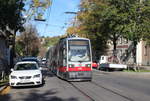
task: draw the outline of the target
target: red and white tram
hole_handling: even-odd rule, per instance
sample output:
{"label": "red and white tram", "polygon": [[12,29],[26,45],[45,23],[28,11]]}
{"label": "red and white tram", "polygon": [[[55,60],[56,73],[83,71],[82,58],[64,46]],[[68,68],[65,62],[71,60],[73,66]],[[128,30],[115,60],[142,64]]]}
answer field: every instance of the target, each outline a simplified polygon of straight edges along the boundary
{"label": "red and white tram", "polygon": [[53,47],[49,49],[49,61],[50,63],[49,68],[54,72],[60,77],[69,81],[87,80],[91,80],[92,78],[92,62],[91,45],[90,40],[86,38],[74,37],[66,37],[68,38],[63,38]]}

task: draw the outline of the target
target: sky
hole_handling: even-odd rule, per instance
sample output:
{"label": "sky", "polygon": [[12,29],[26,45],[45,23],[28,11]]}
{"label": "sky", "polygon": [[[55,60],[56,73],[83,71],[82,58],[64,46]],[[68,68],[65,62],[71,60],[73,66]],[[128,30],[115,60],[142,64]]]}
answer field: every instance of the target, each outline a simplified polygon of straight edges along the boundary
{"label": "sky", "polygon": [[37,29],[40,36],[46,36],[44,37],[48,36],[50,37],[57,36],[65,34],[67,27],[71,26],[71,21],[73,21],[75,14],[67,14],[64,12],[76,12],[78,11],[79,3],[80,5],[80,0],[53,0],[52,3],[51,7],[46,11],[44,17],[46,20],[45,22],[37,21],[32,21],[31,23],[36,26]]}

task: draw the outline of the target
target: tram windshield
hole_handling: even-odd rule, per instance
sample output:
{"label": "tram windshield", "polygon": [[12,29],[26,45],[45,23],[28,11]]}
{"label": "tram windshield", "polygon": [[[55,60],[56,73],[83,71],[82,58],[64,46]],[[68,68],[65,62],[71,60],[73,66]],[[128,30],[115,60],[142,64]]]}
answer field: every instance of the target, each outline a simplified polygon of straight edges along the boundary
{"label": "tram windshield", "polygon": [[89,41],[85,40],[70,40],[69,43],[69,48],[68,53],[69,51],[68,55],[69,61],[76,62],[78,61],[79,62],[91,61],[90,55],[91,57],[90,52]]}

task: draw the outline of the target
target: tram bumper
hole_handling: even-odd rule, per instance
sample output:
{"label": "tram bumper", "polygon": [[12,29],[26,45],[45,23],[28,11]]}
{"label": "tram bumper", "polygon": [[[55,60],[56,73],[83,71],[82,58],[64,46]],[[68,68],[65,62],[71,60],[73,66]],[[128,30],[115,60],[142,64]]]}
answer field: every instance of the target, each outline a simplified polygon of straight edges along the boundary
{"label": "tram bumper", "polygon": [[87,80],[91,80],[92,78],[92,71],[70,71],[72,72],[67,72],[67,77],[69,81],[74,81]]}

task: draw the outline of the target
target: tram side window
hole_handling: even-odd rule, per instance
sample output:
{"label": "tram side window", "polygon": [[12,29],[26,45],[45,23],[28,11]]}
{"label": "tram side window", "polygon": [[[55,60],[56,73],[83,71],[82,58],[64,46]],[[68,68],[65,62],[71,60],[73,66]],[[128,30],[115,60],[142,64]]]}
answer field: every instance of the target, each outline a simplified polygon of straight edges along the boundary
{"label": "tram side window", "polygon": [[59,64],[62,68],[63,64],[63,48],[61,44],[59,51]]}
{"label": "tram side window", "polygon": [[67,60],[66,49],[64,47],[63,52],[63,66],[66,66],[67,62]]}

